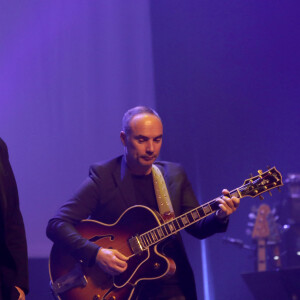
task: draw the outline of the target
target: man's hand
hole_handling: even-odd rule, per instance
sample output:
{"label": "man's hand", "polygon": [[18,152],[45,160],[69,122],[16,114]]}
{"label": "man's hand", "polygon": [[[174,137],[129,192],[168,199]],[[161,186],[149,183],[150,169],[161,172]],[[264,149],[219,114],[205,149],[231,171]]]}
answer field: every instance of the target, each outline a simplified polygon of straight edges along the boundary
{"label": "man's hand", "polygon": [[25,300],[25,295],[24,291],[20,288],[16,286],[15,287],[18,291],[19,292],[19,296],[18,300]]}
{"label": "man's hand", "polygon": [[128,257],[125,256],[118,251],[114,249],[99,248],[96,258],[96,262],[101,269],[107,273],[111,275],[117,275],[123,272],[127,269],[127,263]]}
{"label": "man's hand", "polygon": [[216,212],[216,216],[220,219],[224,219],[228,216],[235,212],[239,205],[240,201],[240,199],[236,197],[230,197],[229,191],[227,189],[223,189],[222,192],[223,196],[216,199],[218,200],[220,209]]}

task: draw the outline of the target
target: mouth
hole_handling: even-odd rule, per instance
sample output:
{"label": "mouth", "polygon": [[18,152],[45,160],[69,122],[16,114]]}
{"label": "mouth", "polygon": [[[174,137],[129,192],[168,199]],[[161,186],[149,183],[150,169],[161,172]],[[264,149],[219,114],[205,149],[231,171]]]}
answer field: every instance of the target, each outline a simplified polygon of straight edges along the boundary
{"label": "mouth", "polygon": [[142,156],[142,159],[146,161],[151,161],[155,159],[157,157],[153,156]]}

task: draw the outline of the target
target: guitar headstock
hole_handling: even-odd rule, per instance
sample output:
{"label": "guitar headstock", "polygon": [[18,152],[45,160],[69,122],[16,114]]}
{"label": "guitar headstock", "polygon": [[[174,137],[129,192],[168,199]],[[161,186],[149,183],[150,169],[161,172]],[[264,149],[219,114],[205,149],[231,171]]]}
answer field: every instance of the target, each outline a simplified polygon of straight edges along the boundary
{"label": "guitar headstock", "polygon": [[255,239],[265,239],[269,237],[270,233],[268,221],[268,216],[270,213],[270,209],[269,205],[265,204],[263,204],[258,208],[256,220],[254,226],[252,233],[252,238]]}
{"label": "guitar headstock", "polygon": [[283,185],[281,173],[274,167],[264,172],[258,170],[259,174],[259,175],[250,178],[244,181],[244,182],[243,186],[239,188],[239,191],[241,195],[241,197],[247,197],[245,196],[255,197],[267,191],[270,191],[271,189],[278,188]]}

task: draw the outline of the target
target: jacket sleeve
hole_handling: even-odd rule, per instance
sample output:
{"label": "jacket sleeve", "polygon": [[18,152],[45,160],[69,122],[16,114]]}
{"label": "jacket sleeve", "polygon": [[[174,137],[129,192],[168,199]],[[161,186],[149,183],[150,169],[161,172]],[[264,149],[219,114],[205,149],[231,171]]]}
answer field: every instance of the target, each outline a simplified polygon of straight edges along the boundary
{"label": "jacket sleeve", "polygon": [[100,183],[101,179],[92,167],[90,170],[89,176],[83,183],[74,196],[61,207],[55,217],[49,220],[46,232],[48,237],[54,242],[66,248],[76,259],[80,260],[87,265],[91,265],[94,263],[99,247],[95,244],[82,237],[76,230],[75,227],[80,221],[89,217],[96,208],[101,197],[101,192]]}
{"label": "jacket sleeve", "polygon": [[[223,222],[218,219],[214,212],[212,214],[203,219],[196,223],[186,228],[186,231],[190,234],[199,239],[203,239],[208,237],[216,233],[221,232],[225,232],[228,226],[228,222]],[[178,165],[178,173],[180,192],[180,214],[187,212],[199,206],[199,204],[193,190],[190,182],[187,177],[186,173],[182,167]]]}
{"label": "jacket sleeve", "polygon": [[5,225],[5,235],[6,245],[8,252],[14,263],[15,273],[12,284],[14,286],[18,286],[27,294],[29,289],[28,270],[28,260],[26,236],[23,219],[19,206],[19,199],[17,187],[13,171],[9,162],[8,151],[5,144],[1,139],[1,156],[3,167],[1,181],[2,179],[1,189],[5,191],[1,194],[5,203],[5,210],[4,215]]}

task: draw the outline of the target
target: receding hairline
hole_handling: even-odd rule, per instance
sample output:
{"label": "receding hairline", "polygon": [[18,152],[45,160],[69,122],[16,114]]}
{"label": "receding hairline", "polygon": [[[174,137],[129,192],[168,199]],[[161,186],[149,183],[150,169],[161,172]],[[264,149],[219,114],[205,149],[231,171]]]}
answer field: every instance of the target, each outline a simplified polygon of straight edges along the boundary
{"label": "receding hairline", "polygon": [[162,121],[158,113],[153,109],[149,107],[143,106],[138,106],[128,110],[124,115],[122,121],[122,130],[127,134],[129,133],[131,129],[130,124],[133,118],[140,115],[150,115],[154,116],[159,120],[162,122]]}

